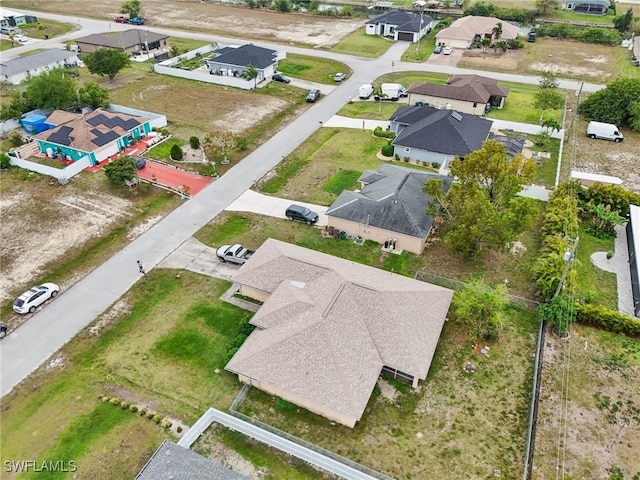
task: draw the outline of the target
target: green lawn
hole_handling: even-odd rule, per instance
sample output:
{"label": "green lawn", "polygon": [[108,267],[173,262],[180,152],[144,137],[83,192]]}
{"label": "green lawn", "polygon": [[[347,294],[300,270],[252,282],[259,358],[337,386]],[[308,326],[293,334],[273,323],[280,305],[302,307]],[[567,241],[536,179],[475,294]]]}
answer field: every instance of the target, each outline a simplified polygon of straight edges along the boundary
{"label": "green lawn", "polygon": [[183,146],[185,142],[178,138],[174,136],[158,145],[154,146],[148,151],[144,155],[155,159],[165,161],[170,161],[170,153],[173,145]]}
{"label": "green lawn", "polygon": [[617,311],[618,307],[618,300],[616,275],[600,269],[592,263],[590,257],[592,253],[613,251],[614,245],[614,239],[605,240],[594,237],[586,232],[583,226],[579,234],[580,238],[577,249],[577,297],[582,298],[595,294],[597,298],[593,302],[605,305]]}
{"label": "green lawn", "polygon": [[365,33],[363,29],[358,29],[350,35],[344,38],[337,44],[330,48],[332,52],[370,57],[378,57],[383,54],[393,45],[393,41],[384,38],[376,35],[369,35]]}
{"label": "green lawn", "polygon": [[407,62],[411,62],[422,63],[432,54],[435,47],[435,36],[436,32],[433,31],[421,39],[419,43],[410,44],[407,49],[402,55],[401,60]]}
{"label": "green lawn", "polygon": [[53,20],[39,18],[38,22],[19,26],[27,37],[38,39],[45,39],[46,34],[50,38],[61,36],[77,28],[77,26],[73,23],[58,22]]}
{"label": "green lawn", "polygon": [[[560,143],[560,139],[551,139],[547,145],[543,147],[535,146],[531,147],[532,151],[542,151],[551,153],[551,158],[542,161],[538,163],[538,167],[532,181],[532,183],[539,185],[543,185],[549,188],[554,188],[559,154]],[[533,141],[532,135],[528,137]]]}
{"label": "green lawn", "polygon": [[345,104],[344,107],[336,114],[339,115],[353,118],[377,120],[385,120],[390,118],[391,116],[401,105],[395,102],[356,101]]}
{"label": "green lawn", "polygon": [[[502,109],[491,109],[487,115],[487,118],[513,121],[518,122],[539,125],[542,111],[533,106],[534,93],[519,91],[521,89],[511,89],[506,99]],[[544,112],[544,119],[554,119],[561,123],[563,108],[556,110],[548,110]]]}
{"label": "green lawn", "polygon": [[0,51],[8,50],[9,49],[13,48],[12,42],[9,40],[4,39],[0,39]]}
{"label": "green lawn", "polygon": [[172,47],[176,47],[181,50],[188,51],[194,50],[204,46],[210,44],[210,42],[208,42],[179,37],[170,37],[168,40],[168,45]]}
{"label": "green lawn", "polygon": [[[579,22],[601,24],[612,24],[614,16],[613,14],[602,15],[579,13],[567,10],[559,9],[555,11],[554,10],[553,19],[558,20],[562,20],[574,22]],[[626,12],[626,7],[623,12],[621,8],[620,15]]]}
{"label": "green lawn", "polygon": [[288,53],[286,59],[278,62],[278,71],[286,75],[304,80],[310,81],[323,84],[334,84],[333,75],[339,71],[350,75],[352,71],[348,66],[341,62],[325,59],[290,53]]}

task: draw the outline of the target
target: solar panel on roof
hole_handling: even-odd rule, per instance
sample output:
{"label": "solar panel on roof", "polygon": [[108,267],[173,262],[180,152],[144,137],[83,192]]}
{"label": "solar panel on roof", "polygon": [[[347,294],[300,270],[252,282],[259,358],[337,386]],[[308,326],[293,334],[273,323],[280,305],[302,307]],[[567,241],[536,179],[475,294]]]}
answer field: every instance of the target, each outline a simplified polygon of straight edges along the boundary
{"label": "solar panel on roof", "polygon": [[57,144],[69,146],[71,144],[72,140],[69,135],[73,130],[70,126],[62,126],[56,131],[51,134],[47,139],[52,142]]}
{"label": "solar panel on roof", "polygon": [[99,114],[87,119],[87,122],[93,126],[97,126],[101,124],[109,128],[113,128],[117,126],[122,128],[126,130],[130,130],[136,126],[140,124],[140,122],[133,118],[128,119],[124,119],[118,116],[108,117],[103,114]]}
{"label": "solar panel on roof", "polygon": [[116,132],[110,131],[104,133],[99,131],[98,129],[92,129],[91,132],[95,135],[95,139],[91,142],[98,146],[103,146],[112,141],[120,137]]}

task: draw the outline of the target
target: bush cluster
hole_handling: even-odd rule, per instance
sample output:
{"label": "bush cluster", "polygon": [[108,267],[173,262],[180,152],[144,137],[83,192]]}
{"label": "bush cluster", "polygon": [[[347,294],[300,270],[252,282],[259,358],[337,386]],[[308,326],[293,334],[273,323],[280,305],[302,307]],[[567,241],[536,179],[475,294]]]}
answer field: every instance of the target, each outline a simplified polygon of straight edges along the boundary
{"label": "bush cluster", "polygon": [[538,15],[538,11],[534,9],[512,8],[503,8],[490,3],[480,2],[476,2],[464,11],[464,15],[470,15],[490,17],[497,17],[495,21],[505,20],[528,24],[533,23]]}
{"label": "bush cluster", "polygon": [[200,146],[200,142],[199,138],[195,136],[191,136],[189,141],[190,143],[190,147],[193,149],[198,149]]}
{"label": "bush cluster", "polygon": [[610,309],[602,305],[584,304],[579,304],[576,306],[578,322],[606,330],[612,332],[636,337],[640,336],[640,319],[635,318],[615,310]]}
{"label": "bush cluster", "polygon": [[247,317],[242,320],[240,324],[240,332],[234,339],[228,348],[225,357],[225,364],[228,363],[242,345],[254,328],[254,326],[249,323],[250,318]]}
{"label": "bush cluster", "polygon": [[387,157],[392,157],[394,154],[394,147],[391,143],[391,141],[390,140],[387,144],[382,147],[381,151],[382,155],[386,156]]}
{"label": "bush cluster", "polygon": [[128,402],[117,397],[99,396],[99,400],[104,403],[109,403],[115,406],[119,406],[124,410],[128,410],[132,413],[137,414],[148,419],[152,420],[164,428],[169,428],[172,426],[172,422],[168,419],[150,410],[148,410],[144,407],[138,407],[137,405]]}
{"label": "bush cluster", "polygon": [[384,138],[388,138],[393,140],[396,136],[394,132],[385,130],[383,129],[379,126],[377,126],[374,130],[374,136]]}
{"label": "bush cluster", "polygon": [[175,161],[179,161],[182,160],[183,156],[182,148],[176,143],[171,147],[170,154],[171,159]]}
{"label": "bush cluster", "polygon": [[568,38],[578,40],[583,42],[607,45],[619,45],[623,38],[618,30],[598,27],[586,27],[588,28],[577,27],[568,23],[544,23],[535,28],[535,32],[540,36],[546,36],[560,38]]}

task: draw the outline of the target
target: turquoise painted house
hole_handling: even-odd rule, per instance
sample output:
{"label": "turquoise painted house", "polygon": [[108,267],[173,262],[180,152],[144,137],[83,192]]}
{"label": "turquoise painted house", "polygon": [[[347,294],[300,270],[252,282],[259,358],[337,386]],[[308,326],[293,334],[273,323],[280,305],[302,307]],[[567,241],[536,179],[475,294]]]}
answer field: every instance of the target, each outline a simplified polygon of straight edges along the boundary
{"label": "turquoise painted house", "polygon": [[114,155],[141,138],[149,134],[152,130],[151,119],[119,112],[112,112],[100,108],[86,114],[57,110],[47,117],[46,124],[51,128],[32,137],[37,141],[40,151],[50,157],[76,161],[86,156],[91,160],[92,165]]}

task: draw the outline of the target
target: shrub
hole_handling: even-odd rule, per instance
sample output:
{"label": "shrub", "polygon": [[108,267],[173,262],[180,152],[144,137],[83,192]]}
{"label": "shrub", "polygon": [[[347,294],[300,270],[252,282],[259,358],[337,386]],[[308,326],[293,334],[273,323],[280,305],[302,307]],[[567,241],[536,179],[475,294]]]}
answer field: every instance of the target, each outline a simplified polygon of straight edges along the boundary
{"label": "shrub", "polygon": [[606,255],[607,260],[612,258],[614,254],[613,251],[608,251]]}
{"label": "shrub", "polygon": [[153,419],[155,415],[153,411],[148,411],[146,415],[147,418],[149,419]]}
{"label": "shrub", "polygon": [[177,433],[181,433],[183,430],[181,426],[178,426],[176,429]]}
{"label": "shrub", "polygon": [[395,137],[395,133],[391,131],[383,130],[380,126],[376,126],[374,130],[374,136],[384,138],[394,139]]}
{"label": "shrub", "polygon": [[165,128],[162,128],[160,131],[162,136],[164,137],[168,137],[170,134],[169,130]]}
{"label": "shrub", "polygon": [[198,174],[205,176],[212,176],[216,173],[215,169],[215,165],[211,163],[206,163],[208,164],[203,164],[198,166],[197,169]]}
{"label": "shrub", "polygon": [[573,301],[564,295],[559,295],[547,303],[541,304],[538,308],[538,314],[541,319],[545,319],[553,328],[558,333],[562,336],[566,335],[570,324],[575,323],[575,305]]}
{"label": "shrub", "polygon": [[432,161],[431,166],[434,168],[438,169],[440,168],[440,164],[437,162],[433,162]]}
{"label": "shrub", "polygon": [[144,417],[145,415],[146,417],[147,412],[145,408],[141,408],[138,412],[139,415]]}
{"label": "shrub", "polygon": [[169,420],[165,418],[163,418],[160,423],[160,425],[164,428],[169,428],[172,426],[172,422]]}
{"label": "shrub", "polygon": [[123,400],[120,404],[121,408],[124,410],[128,409],[130,407],[130,403]]}
{"label": "shrub", "polygon": [[109,402],[113,405],[119,405],[120,401],[121,400],[117,397],[112,397]]}
{"label": "shrub", "polygon": [[170,153],[171,160],[178,161],[182,160],[183,156],[182,148],[178,144],[174,144],[171,148]]}
{"label": "shrub", "polygon": [[100,397],[101,401],[105,403],[110,401],[110,398],[106,396],[102,396]]}
{"label": "shrub", "polygon": [[601,305],[576,304],[577,322],[600,328],[615,333],[636,337],[640,336],[640,319],[635,318],[615,310],[613,310]]}
{"label": "shrub", "polygon": [[129,408],[131,412],[136,413],[138,412],[138,408],[135,404],[131,404]]}
{"label": "shrub", "polygon": [[191,149],[198,149],[200,146],[200,141],[198,137],[194,136],[192,136],[189,141]]}
{"label": "shrub", "polygon": [[243,136],[244,137],[238,137],[237,140],[237,148],[241,151],[245,151],[249,149],[250,143],[249,139],[248,138]]}
{"label": "shrub", "polygon": [[18,131],[14,130],[9,137],[9,142],[12,147],[16,148],[21,146],[25,144],[25,142],[22,136]]}
{"label": "shrub", "polygon": [[394,146],[389,143],[388,144],[383,146],[381,150],[381,154],[387,157],[393,157],[394,153]]}
{"label": "shrub", "polygon": [[411,158],[410,160],[410,157],[406,156],[403,158],[404,162],[408,162],[406,163],[410,162]]}
{"label": "shrub", "polygon": [[399,154],[396,153],[395,156],[395,160],[398,161],[400,160],[400,158]]}
{"label": "shrub", "polygon": [[163,419],[164,418],[157,414],[152,417],[152,418],[155,423],[160,424],[160,423]]}

